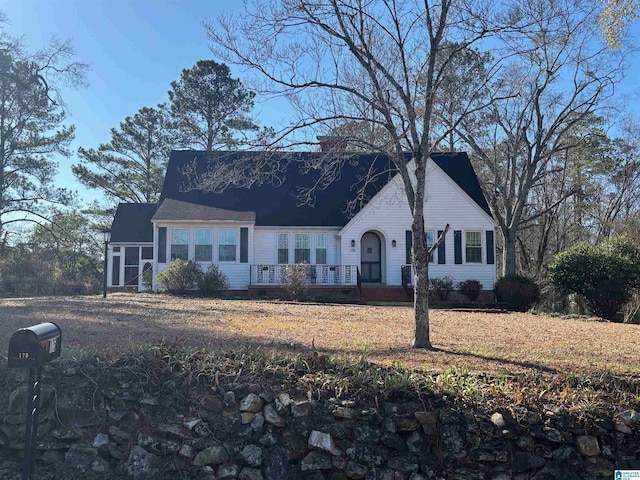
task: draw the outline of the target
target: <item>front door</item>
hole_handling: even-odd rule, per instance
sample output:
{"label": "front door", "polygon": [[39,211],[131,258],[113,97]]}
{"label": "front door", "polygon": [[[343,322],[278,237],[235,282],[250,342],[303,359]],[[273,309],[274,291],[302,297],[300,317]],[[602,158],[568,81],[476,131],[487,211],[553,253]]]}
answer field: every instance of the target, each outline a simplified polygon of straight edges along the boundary
{"label": "front door", "polygon": [[381,273],[381,241],[378,235],[372,232],[367,232],[362,236],[361,243],[361,278],[362,282],[373,283],[380,283],[382,278]]}

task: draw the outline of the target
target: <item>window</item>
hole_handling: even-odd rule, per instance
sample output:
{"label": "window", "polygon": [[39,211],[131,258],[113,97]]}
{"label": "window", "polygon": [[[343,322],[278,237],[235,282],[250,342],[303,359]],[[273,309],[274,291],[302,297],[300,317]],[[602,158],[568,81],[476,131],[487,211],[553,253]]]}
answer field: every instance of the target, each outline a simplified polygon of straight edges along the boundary
{"label": "window", "polygon": [[184,261],[188,261],[189,229],[172,229],[171,234],[171,260],[180,259]]}
{"label": "window", "polygon": [[195,229],[195,262],[211,262],[212,260],[213,237],[213,233],[212,229]]}
{"label": "window", "polygon": [[289,264],[288,257],[289,237],[288,233],[278,233],[278,253],[277,251],[278,258],[278,264]]}
{"label": "window", "polygon": [[469,231],[465,233],[465,255],[466,263],[482,263],[482,232],[478,231]]}
{"label": "window", "polygon": [[120,286],[120,265],[121,257],[119,256],[113,256],[112,259],[112,280],[111,285],[114,286]]}
{"label": "window", "polygon": [[144,259],[149,260],[153,259],[153,247],[142,247],[141,252],[141,259]]}
{"label": "window", "polygon": [[124,281],[125,285],[138,285],[139,257],[140,250],[137,246],[135,247],[125,247],[125,258],[124,277]]}
{"label": "window", "polygon": [[[425,232],[426,236],[426,243],[427,249],[429,249],[434,245],[435,241],[435,232],[433,231],[427,231]],[[432,253],[429,257],[429,262],[432,263],[434,262],[433,254]]]}
{"label": "window", "polygon": [[315,238],[316,246],[316,264],[327,264],[327,233],[322,233],[320,234],[316,234]]}
{"label": "window", "polygon": [[119,247],[113,247],[113,252],[115,253],[119,253],[121,249],[121,247],[117,246]]}
{"label": "window", "polygon": [[311,234],[295,234],[295,240],[294,263],[310,263],[311,238]]}
{"label": "window", "polygon": [[219,234],[219,262],[232,262],[236,261],[237,229],[220,229]]}

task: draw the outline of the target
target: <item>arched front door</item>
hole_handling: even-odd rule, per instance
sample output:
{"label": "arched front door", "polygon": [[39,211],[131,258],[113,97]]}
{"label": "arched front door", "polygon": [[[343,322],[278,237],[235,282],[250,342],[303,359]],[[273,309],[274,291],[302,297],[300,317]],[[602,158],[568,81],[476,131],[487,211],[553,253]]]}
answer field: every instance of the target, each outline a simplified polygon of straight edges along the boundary
{"label": "arched front door", "polygon": [[367,232],[362,236],[361,243],[361,278],[362,282],[375,283],[380,283],[382,278],[381,259],[381,241],[379,236],[375,233],[371,232]]}
{"label": "arched front door", "polygon": [[142,272],[139,277],[139,287],[138,287],[140,291],[145,291],[151,289],[151,287],[153,276],[153,266],[151,262],[145,262],[143,266]]}

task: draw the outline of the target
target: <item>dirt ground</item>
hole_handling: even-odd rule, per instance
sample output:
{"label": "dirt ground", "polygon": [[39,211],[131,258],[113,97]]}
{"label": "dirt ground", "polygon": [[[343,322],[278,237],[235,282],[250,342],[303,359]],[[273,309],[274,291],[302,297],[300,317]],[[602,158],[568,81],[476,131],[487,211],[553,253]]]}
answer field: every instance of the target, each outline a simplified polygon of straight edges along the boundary
{"label": "dirt ground", "polygon": [[264,301],[224,300],[173,297],[149,294],[114,294],[104,300],[100,296],[50,298],[0,299],[0,354],[5,362],[10,336],[16,329],[47,321],[54,321],[63,329],[63,355],[98,354],[107,356],[130,352],[152,343],[184,338],[187,345],[232,348],[243,344],[262,346],[288,352],[308,352],[313,342],[318,351],[331,355],[361,356],[366,350],[368,360],[388,364],[398,360],[406,367],[424,367],[437,370],[466,365],[474,372],[517,373],[532,369],[549,373],[611,373],[635,376],[640,375],[640,325],[615,324],[588,319],[563,318],[519,313],[499,314],[431,310],[431,337],[435,350],[427,351],[409,348],[413,332],[413,309],[406,306],[326,305]]}

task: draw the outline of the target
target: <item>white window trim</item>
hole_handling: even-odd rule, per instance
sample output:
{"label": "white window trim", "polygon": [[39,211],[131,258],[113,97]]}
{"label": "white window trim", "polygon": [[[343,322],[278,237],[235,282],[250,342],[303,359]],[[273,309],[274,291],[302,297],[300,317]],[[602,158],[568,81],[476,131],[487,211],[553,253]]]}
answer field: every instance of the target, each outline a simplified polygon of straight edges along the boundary
{"label": "white window trim", "polygon": [[[213,263],[215,259],[214,251],[215,235],[215,229],[212,227],[197,227],[193,229],[193,249],[194,251],[193,256],[194,262],[201,263]],[[209,261],[201,260],[197,260],[196,257],[197,246],[206,245],[208,244],[197,244],[197,234],[199,230],[209,230],[211,233],[211,243],[209,244],[211,248],[211,260]]]}
{"label": "white window trim", "polygon": [[[294,242],[291,242],[291,236],[290,232],[276,232],[276,264],[281,265],[285,265],[289,264],[292,257],[291,244]],[[287,253],[287,262],[281,264],[279,261],[279,253],[280,247],[279,243],[281,235],[286,236],[287,242],[287,247],[286,245]]]}
{"label": "white window trim", "polygon": [[[329,240],[327,232],[316,232],[314,235],[314,247],[313,251],[314,259],[314,265],[329,265]],[[325,253],[325,263],[318,263],[317,255],[318,249],[324,249]],[[324,246],[318,246],[318,238],[324,238]]]}
{"label": "white window trim", "polygon": [[[313,246],[313,236],[312,232],[294,232],[293,239],[293,255],[292,259],[294,264],[296,263],[295,257],[295,253],[297,249],[296,246],[296,236],[301,235],[308,236],[309,240],[309,264],[311,265],[315,263],[315,252]],[[302,250],[307,250],[305,249],[299,249]]]}
{"label": "white window trim", "polygon": [[[429,229],[425,229],[425,242],[426,240],[426,234],[431,233],[433,237],[433,242],[434,244],[437,240],[437,231],[435,230]],[[436,248],[437,249],[432,253],[428,263],[434,264],[437,257],[438,249]],[[427,241],[427,251],[430,247],[430,246]]]}
{"label": "white window trim", "polygon": [[[462,244],[463,256],[463,264],[468,265],[485,265],[486,261],[485,248],[485,241],[483,233],[483,230],[473,229],[463,231],[463,240]],[[467,262],[467,254],[466,250],[467,246],[467,233],[475,233],[480,233],[480,250],[481,262]]]}
{"label": "white window trim", "polygon": [[[216,250],[218,264],[232,264],[239,263],[239,250],[240,236],[238,227],[220,227],[216,229],[218,230]],[[235,245],[235,258],[233,261],[229,260],[220,260],[219,256],[220,254],[220,246],[225,245],[231,245],[229,244],[222,244],[220,240],[220,236],[221,232],[226,230],[232,231],[236,231]]]}
{"label": "white window trim", "polygon": [[[169,230],[168,249],[167,256],[168,264],[173,261],[172,256],[173,236],[175,230],[187,230],[187,259],[184,261],[188,261],[192,258],[191,251],[191,229],[187,227],[171,227],[167,230]],[[174,244],[177,245],[184,245],[182,244]]]}

